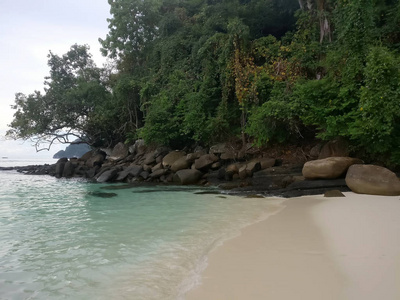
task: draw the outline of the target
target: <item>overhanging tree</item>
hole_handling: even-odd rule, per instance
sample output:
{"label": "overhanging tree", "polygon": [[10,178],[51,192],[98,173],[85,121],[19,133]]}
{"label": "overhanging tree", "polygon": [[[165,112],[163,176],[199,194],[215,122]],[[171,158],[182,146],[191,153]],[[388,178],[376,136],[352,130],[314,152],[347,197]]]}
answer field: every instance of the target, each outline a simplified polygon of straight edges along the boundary
{"label": "overhanging tree", "polygon": [[51,52],[48,56],[48,65],[50,69],[50,75],[45,78],[44,93],[36,91],[28,96],[17,92],[15,102],[12,108],[16,110],[7,135],[15,138],[30,139],[34,142],[37,150],[48,149],[54,142],[69,143],[77,138],[90,144],[110,142],[98,125],[104,125],[104,120],[100,121],[98,117],[103,107],[110,99],[111,95],[102,80],[102,69],[96,67],[90,55],[88,46],[73,45],[66,54],[59,56]]}

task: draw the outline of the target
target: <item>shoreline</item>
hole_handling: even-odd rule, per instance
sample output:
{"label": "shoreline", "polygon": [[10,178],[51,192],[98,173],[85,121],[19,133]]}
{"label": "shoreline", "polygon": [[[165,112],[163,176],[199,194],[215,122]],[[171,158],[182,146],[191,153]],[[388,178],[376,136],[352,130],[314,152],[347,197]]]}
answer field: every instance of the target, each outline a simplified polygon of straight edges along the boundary
{"label": "shoreline", "polygon": [[284,203],[285,208],[267,219],[244,228],[239,236],[227,241],[209,255],[207,268],[201,274],[202,282],[185,295],[187,300],[207,299],[211,300],[246,299],[272,299],[276,300],[297,299],[352,299],[400,299],[400,289],[397,285],[400,274],[400,241],[395,239],[400,229],[400,221],[396,214],[400,208],[399,197],[361,195],[348,192],[345,198],[325,198],[321,195],[287,199]]}

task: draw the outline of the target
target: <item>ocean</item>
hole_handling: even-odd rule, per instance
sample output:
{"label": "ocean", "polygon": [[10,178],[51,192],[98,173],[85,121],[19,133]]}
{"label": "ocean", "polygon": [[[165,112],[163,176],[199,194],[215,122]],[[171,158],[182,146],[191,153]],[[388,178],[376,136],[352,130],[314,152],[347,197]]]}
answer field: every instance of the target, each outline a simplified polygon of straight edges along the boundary
{"label": "ocean", "polygon": [[[186,292],[201,282],[201,272],[206,267],[208,254],[226,240],[239,234],[242,228],[267,217],[283,208],[282,199],[274,198],[246,198],[221,194],[214,188],[171,186],[132,187],[122,184],[97,184],[78,179],[58,179],[48,176],[26,175],[13,171],[0,171],[0,299],[163,299],[183,299]],[[36,164],[34,162],[0,160],[0,166]]]}

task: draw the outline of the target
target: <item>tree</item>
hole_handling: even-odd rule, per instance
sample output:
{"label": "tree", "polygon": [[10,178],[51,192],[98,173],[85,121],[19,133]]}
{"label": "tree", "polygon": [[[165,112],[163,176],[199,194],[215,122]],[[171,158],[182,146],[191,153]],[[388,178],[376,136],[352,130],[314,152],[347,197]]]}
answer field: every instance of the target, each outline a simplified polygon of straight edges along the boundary
{"label": "tree", "polygon": [[50,52],[48,63],[50,70],[50,75],[45,78],[44,94],[37,91],[27,96],[21,93],[16,94],[15,104],[11,107],[16,110],[10,129],[7,134],[15,138],[32,139],[35,143],[37,150],[45,149],[44,144],[51,146],[53,142],[70,143],[70,138],[78,138],[90,144],[96,143],[100,140],[105,138],[103,134],[97,127],[98,121],[96,115],[98,115],[105,103],[110,99],[111,95],[107,90],[102,79],[102,69],[96,67],[90,55],[88,46],[73,45],[65,55],[59,56]]}

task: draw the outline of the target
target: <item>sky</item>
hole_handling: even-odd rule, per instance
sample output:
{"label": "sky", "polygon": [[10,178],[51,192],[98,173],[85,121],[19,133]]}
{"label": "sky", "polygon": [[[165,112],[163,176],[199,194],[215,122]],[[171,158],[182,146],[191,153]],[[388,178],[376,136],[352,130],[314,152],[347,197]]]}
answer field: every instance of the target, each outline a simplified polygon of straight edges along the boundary
{"label": "sky", "polygon": [[1,0],[0,11],[0,157],[19,158],[49,158],[60,149],[65,149],[66,145],[56,145],[49,151],[37,152],[30,142],[14,141],[7,140],[4,136],[13,118],[14,111],[11,107],[15,98],[15,93],[20,92],[28,95],[36,90],[43,90],[44,77],[50,73],[47,64],[47,56],[50,50],[55,54],[64,55],[74,43],[90,45],[90,51],[96,64],[100,66],[105,62],[105,58],[101,56],[98,38],[105,38],[108,31],[109,5],[107,0]]}

